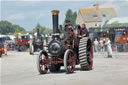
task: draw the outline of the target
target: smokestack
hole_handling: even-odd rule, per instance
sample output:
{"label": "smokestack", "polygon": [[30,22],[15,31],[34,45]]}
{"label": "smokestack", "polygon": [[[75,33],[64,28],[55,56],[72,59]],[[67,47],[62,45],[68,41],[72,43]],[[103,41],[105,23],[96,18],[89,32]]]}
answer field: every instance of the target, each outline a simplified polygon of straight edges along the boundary
{"label": "smokestack", "polygon": [[38,27],[37,29],[37,37],[39,37],[40,36],[39,29]]}
{"label": "smokestack", "polygon": [[53,10],[52,13],[53,26],[53,33],[58,33],[58,17],[59,11],[57,10]]}

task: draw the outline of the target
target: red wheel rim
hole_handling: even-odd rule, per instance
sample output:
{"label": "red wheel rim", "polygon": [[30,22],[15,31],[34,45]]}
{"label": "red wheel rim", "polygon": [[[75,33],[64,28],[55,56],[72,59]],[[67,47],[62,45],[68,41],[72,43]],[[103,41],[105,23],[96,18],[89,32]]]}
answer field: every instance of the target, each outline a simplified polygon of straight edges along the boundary
{"label": "red wheel rim", "polygon": [[42,54],[40,57],[40,68],[45,74],[48,70],[48,58],[44,55]]}
{"label": "red wheel rim", "polygon": [[68,57],[67,58],[67,67],[68,71],[72,73],[73,71],[74,73],[75,67],[75,55],[74,57],[73,53],[69,53]]}
{"label": "red wheel rim", "polygon": [[23,51],[27,49],[27,47],[26,46],[22,46],[21,49]]}
{"label": "red wheel rim", "polygon": [[92,69],[93,63],[93,48],[91,46],[90,50],[89,63],[89,69]]}

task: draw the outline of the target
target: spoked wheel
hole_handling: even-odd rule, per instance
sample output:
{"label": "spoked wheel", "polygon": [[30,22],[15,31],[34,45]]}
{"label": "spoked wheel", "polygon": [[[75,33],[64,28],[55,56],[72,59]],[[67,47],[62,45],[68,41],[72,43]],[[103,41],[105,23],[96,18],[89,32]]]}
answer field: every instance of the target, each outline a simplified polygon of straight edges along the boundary
{"label": "spoked wheel", "polygon": [[64,66],[66,70],[67,75],[69,73],[73,73],[75,69],[76,60],[76,56],[74,52],[70,49],[66,50],[66,51],[64,55]]}
{"label": "spoked wheel", "polygon": [[46,74],[48,70],[49,61],[47,53],[43,51],[42,50],[37,58],[37,67],[40,74]]}
{"label": "spoked wheel", "polygon": [[27,50],[27,46],[25,45],[21,46],[20,47],[20,51],[26,51]]}
{"label": "spoked wheel", "polygon": [[34,46],[32,45],[30,45],[30,47],[29,51],[30,55],[34,55]]}
{"label": "spoked wheel", "polygon": [[82,70],[91,70],[93,65],[93,50],[92,43],[90,39],[87,38],[89,37],[85,37],[80,40],[79,49],[79,58],[81,69]]}

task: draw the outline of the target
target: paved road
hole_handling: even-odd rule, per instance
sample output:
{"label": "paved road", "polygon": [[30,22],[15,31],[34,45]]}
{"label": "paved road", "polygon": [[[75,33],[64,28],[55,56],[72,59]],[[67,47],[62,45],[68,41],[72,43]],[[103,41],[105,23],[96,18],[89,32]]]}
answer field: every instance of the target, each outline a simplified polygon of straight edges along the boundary
{"label": "paved road", "polygon": [[72,74],[65,74],[65,71],[63,67],[62,68],[58,73],[49,73],[45,75],[39,75],[39,74],[36,67],[36,58],[38,53],[35,54],[37,55],[32,56],[31,54],[30,56],[28,52],[21,52],[11,51],[13,52],[8,52],[8,56],[4,56],[1,60],[2,60],[2,76],[1,74],[2,80],[2,85],[128,85],[128,53],[114,53],[113,58],[106,58],[106,54],[99,53],[95,53],[94,56],[94,63],[93,70],[89,71],[80,71],[80,66],[78,65],[74,73]]}

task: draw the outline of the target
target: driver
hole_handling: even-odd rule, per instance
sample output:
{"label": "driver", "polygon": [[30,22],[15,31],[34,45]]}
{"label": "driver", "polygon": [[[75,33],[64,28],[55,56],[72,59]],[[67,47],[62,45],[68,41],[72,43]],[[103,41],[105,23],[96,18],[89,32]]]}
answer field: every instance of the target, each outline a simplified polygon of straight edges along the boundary
{"label": "driver", "polygon": [[65,24],[64,30],[69,33],[70,38],[66,41],[69,47],[71,44],[72,48],[74,46],[73,42],[74,44],[73,37],[73,25],[69,23],[71,22],[68,20],[67,21],[66,19]]}
{"label": "driver", "polygon": [[66,19],[65,24],[64,30],[68,32],[72,32],[73,30],[73,25],[69,23],[71,22],[68,20],[67,21]]}
{"label": "driver", "polygon": [[86,27],[86,24],[82,24],[81,31],[81,36],[86,37],[88,36],[88,31]]}

